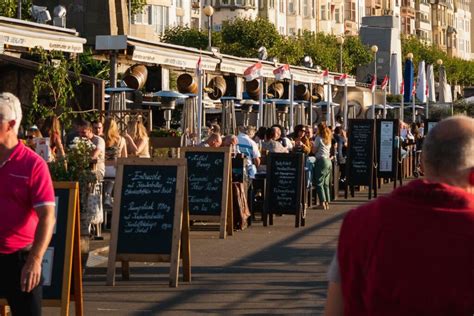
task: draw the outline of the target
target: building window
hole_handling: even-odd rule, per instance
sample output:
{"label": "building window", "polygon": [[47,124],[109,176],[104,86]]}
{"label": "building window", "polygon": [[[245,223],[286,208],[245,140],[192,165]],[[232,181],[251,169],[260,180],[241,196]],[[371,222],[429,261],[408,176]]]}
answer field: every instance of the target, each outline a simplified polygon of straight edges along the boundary
{"label": "building window", "polygon": [[340,10],[341,9],[337,8],[335,10],[334,18],[336,23],[341,23]]}
{"label": "building window", "polygon": [[235,5],[238,6],[244,6],[244,0],[235,0]]}
{"label": "building window", "polygon": [[293,0],[289,0],[288,3],[288,13],[295,13],[294,3]]}
{"label": "building window", "polygon": [[156,33],[159,34],[163,34],[166,29],[169,28],[169,7],[162,6],[156,5],[152,5],[152,12],[151,23],[154,27]]}
{"label": "building window", "polygon": [[304,17],[308,17],[309,16],[308,7],[308,1],[310,0],[303,0],[303,13]]}
{"label": "building window", "polygon": [[294,36],[295,34],[295,28],[289,28],[289,32],[288,30],[289,34],[289,35]]}
{"label": "building window", "polygon": [[275,0],[269,0],[269,8],[271,9],[275,8]]}
{"label": "building window", "polygon": [[280,0],[279,5],[279,9],[280,13],[285,13],[285,0]]}
{"label": "building window", "polygon": [[225,6],[229,5],[229,0],[221,0],[221,5]]}
{"label": "building window", "polygon": [[326,11],[326,7],[327,6],[323,5],[321,7],[321,18],[319,19],[324,20],[328,19],[326,18],[327,14]]}
{"label": "building window", "polygon": [[146,5],[140,13],[135,14],[133,18],[132,19],[132,24],[138,24],[151,25],[151,10],[152,10],[150,5]]}
{"label": "building window", "polygon": [[176,25],[179,26],[183,26],[184,22],[183,24],[183,16],[176,16]]}
{"label": "building window", "polygon": [[176,7],[179,8],[183,8],[183,0],[176,0]]}

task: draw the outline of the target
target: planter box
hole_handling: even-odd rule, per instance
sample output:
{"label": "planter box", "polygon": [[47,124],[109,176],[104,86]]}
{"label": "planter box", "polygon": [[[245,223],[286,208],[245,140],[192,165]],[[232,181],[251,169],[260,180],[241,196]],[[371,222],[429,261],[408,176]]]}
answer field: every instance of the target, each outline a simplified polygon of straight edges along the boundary
{"label": "planter box", "polygon": [[168,136],[170,137],[150,137],[150,152],[152,157],[163,158],[180,158],[180,149],[179,149],[182,145],[184,141],[184,137],[174,137]]}

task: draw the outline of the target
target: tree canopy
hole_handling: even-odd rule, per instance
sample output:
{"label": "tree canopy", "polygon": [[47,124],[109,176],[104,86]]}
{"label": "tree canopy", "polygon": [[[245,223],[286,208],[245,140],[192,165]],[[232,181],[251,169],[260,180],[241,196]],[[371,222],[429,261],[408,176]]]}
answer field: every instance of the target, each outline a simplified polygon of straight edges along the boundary
{"label": "tree canopy", "polygon": [[[259,48],[263,46],[267,49],[269,61],[276,57],[279,62],[295,65],[299,65],[305,56],[310,56],[313,60],[315,65],[319,65],[323,69],[327,68],[334,71],[339,70],[339,64],[340,48],[335,36],[322,33],[316,34],[304,31],[302,35],[285,37],[279,34],[275,26],[266,19],[261,18],[255,20],[243,19],[236,19],[223,22],[221,32],[212,32],[212,44],[220,49],[221,53],[242,57],[257,57]],[[346,37],[343,47],[343,65],[344,71],[355,75],[357,66],[371,61],[372,57],[368,48],[362,44],[357,36]],[[203,49],[207,48],[207,32],[179,26],[167,30],[162,38],[164,42]]]}

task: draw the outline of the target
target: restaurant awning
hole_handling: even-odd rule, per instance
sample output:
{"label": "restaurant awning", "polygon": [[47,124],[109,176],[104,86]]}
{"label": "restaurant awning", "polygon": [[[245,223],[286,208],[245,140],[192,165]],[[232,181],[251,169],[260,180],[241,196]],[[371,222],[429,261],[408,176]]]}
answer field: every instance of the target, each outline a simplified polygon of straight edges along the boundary
{"label": "restaurant awning", "polygon": [[[234,74],[242,77],[245,70],[259,61],[257,58],[246,58],[217,53],[198,49],[160,42],[151,42],[139,38],[127,36],[126,40],[127,48],[127,55],[131,56],[131,60],[137,62],[167,66],[189,70],[195,70],[198,59],[201,57],[201,66],[203,70]],[[290,65],[290,70],[294,80],[298,82],[305,83],[323,84],[323,77],[321,71],[300,66],[294,66]],[[262,74],[264,78],[274,79],[273,70],[282,65],[281,63],[275,63],[268,61],[260,61],[262,64]],[[347,81],[348,86],[355,86],[355,78],[348,78]],[[330,74],[329,79],[332,84],[337,84],[333,78],[338,74]]]}
{"label": "restaurant awning", "polygon": [[169,66],[186,69],[195,69],[200,56],[201,58],[201,66],[203,70],[215,71],[216,67],[220,60],[212,56],[211,52],[205,52],[197,49],[184,47],[160,42],[152,42],[132,37],[127,37],[127,45],[131,47],[133,51],[132,56],[133,61]]}
{"label": "restaurant awning", "polygon": [[25,48],[29,49],[37,47],[41,47],[46,50],[54,50],[72,53],[82,53],[84,44],[86,43],[86,39],[79,37],[77,32],[74,30],[43,24],[3,17],[0,17],[0,45],[2,50],[15,50],[15,48]]}

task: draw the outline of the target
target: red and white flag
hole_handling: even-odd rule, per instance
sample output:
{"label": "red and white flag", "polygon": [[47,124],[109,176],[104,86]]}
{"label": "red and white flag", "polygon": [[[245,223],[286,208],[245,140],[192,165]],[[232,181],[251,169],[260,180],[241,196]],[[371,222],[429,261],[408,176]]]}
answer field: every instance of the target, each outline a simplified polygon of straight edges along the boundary
{"label": "red and white flag", "polygon": [[327,68],[325,71],[324,69],[323,76],[323,82],[328,82],[329,80],[329,72]]}
{"label": "red and white flag", "polygon": [[386,75],[384,78],[384,79],[381,84],[381,89],[384,90],[387,88],[389,80],[389,77]]}
{"label": "red and white flag", "polygon": [[412,96],[415,96],[416,94],[416,81],[414,81],[412,89]]}
{"label": "red and white flag", "polygon": [[260,62],[257,63],[247,68],[244,72],[244,76],[246,80],[247,81],[251,81],[262,76],[262,63]]}
{"label": "red and white flag", "polygon": [[347,74],[343,73],[345,74],[342,74],[336,78],[334,78],[342,84],[346,84],[346,79],[348,78]]}
{"label": "red and white flag", "polygon": [[290,67],[289,64],[285,64],[273,70],[273,74],[275,75],[275,79],[277,80],[290,79],[291,77]]}
{"label": "red and white flag", "polygon": [[200,76],[200,75],[202,72],[202,65],[201,61],[202,63],[201,55],[198,60],[196,65],[195,74],[196,76]]}
{"label": "red and white flag", "polygon": [[404,93],[404,80],[402,80],[400,86],[400,95],[403,95]]}
{"label": "red and white flag", "polygon": [[372,93],[375,92],[377,84],[377,80],[375,75],[374,75],[371,82],[370,88]]}

